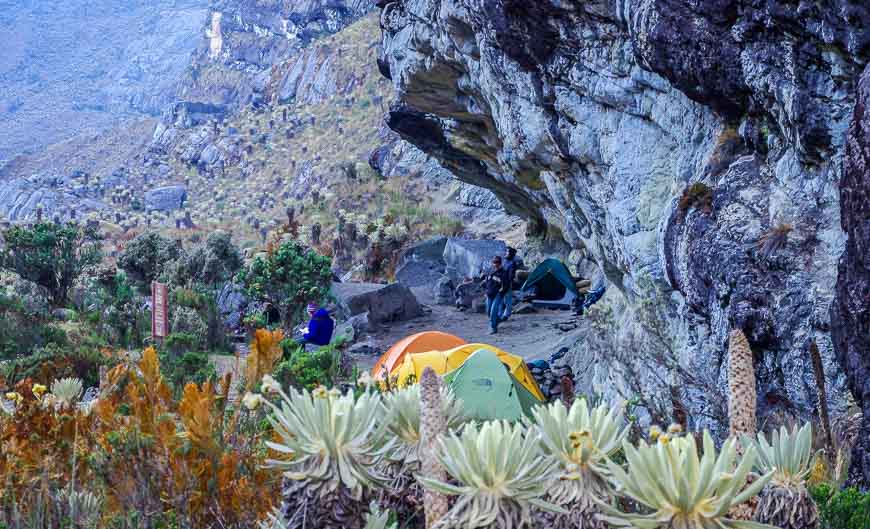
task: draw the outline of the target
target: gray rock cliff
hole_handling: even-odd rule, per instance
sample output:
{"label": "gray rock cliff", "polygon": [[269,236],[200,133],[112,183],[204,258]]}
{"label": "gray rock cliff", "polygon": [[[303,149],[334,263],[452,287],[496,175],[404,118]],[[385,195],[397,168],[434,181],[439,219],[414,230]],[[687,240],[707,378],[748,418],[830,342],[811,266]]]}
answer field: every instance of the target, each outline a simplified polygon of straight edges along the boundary
{"label": "gray rock cliff", "polygon": [[[608,331],[614,337],[640,322],[642,330],[657,329],[657,337],[641,335],[640,347],[661,346],[679,356],[645,390],[671,392],[667,399],[686,408],[696,427],[722,429],[721,397],[727,394],[726,335],[735,326],[745,329],[756,354],[761,418],[783,413],[807,417],[815,413],[814,379],[807,349],[814,339],[822,351],[835,415],[843,411],[844,377],[832,347],[830,312],[846,237],[840,225],[840,192],[846,136],[855,104],[856,81],[870,54],[870,7],[860,0],[813,2],[778,0],[593,0],[584,2],[500,0],[387,0],[380,2],[384,49],[379,63],[400,94],[388,117],[388,125],[466,182],[492,190],[508,212],[526,217],[533,233],[561,238],[596,262],[612,286],[607,293],[614,316]],[[614,373],[588,368],[590,387],[614,387],[603,382]],[[607,351],[581,350],[589,365],[607,361]],[[648,299],[656,299],[652,312],[641,309]]]}

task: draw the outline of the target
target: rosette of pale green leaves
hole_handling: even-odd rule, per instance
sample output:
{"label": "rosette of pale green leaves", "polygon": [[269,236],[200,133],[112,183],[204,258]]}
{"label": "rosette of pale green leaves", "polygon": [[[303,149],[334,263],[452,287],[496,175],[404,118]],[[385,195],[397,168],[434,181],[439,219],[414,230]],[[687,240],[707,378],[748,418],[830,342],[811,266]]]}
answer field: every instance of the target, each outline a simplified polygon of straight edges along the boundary
{"label": "rosette of pale green leaves", "polygon": [[439,440],[438,460],[455,483],[446,483],[418,476],[423,486],[440,493],[458,497],[446,516],[439,521],[437,527],[448,528],[460,527],[470,529],[488,527],[507,529],[528,526],[533,508],[564,513],[562,509],[547,502],[543,499],[557,464],[552,458],[542,457],[538,435],[535,430],[528,431],[520,424],[512,425],[503,421],[492,421],[478,427],[473,424],[466,425],[460,435],[450,434]]}
{"label": "rosette of pale green leaves", "polygon": [[287,459],[267,461],[268,466],[282,470],[286,478],[305,483],[316,489],[322,497],[343,486],[355,500],[361,498],[364,487],[383,486],[386,480],[375,470],[379,460],[378,447],[382,446],[384,435],[380,397],[377,393],[365,393],[356,399],[353,394],[342,395],[337,392],[319,388],[311,392],[291,389],[289,395],[280,390],[279,406],[266,401],[272,410],[269,421],[281,439],[281,443],[267,442],[270,448],[289,457]]}
{"label": "rosette of pale green leaves", "polygon": [[51,385],[51,393],[55,398],[58,405],[62,407],[70,407],[81,397],[83,390],[83,385],[81,380],[77,378],[65,378],[54,381]]}
{"label": "rosette of pale green leaves", "polygon": [[758,494],[771,479],[772,472],[762,476],[747,486],[747,478],[756,458],[755,450],[750,447],[738,462],[737,457],[736,440],[728,439],[718,454],[709,433],[705,431],[703,439],[703,456],[699,457],[695,440],[690,437],[666,438],[649,446],[644,440],[637,448],[624,441],[623,447],[628,464],[628,471],[608,460],[608,467],[619,492],[629,497],[648,510],[648,514],[625,512],[603,502],[598,503],[605,515],[601,518],[615,527],[629,527],[643,529],[669,528],[692,529],[776,529],[771,526],[726,518],[729,510]]}
{"label": "rosette of pale green leaves", "polygon": [[621,411],[617,408],[609,409],[604,403],[590,410],[586,399],[578,399],[567,410],[563,403],[558,401],[547,406],[537,406],[533,411],[533,426],[540,434],[540,443],[543,453],[558,462],[559,473],[556,479],[552,480],[548,492],[548,500],[558,505],[572,505],[573,509],[587,510],[595,507],[592,497],[608,502],[613,495],[612,488],[608,480],[609,472],[606,463],[609,457],[619,450],[628,433]]}
{"label": "rosette of pale green leaves", "polygon": [[[383,395],[383,401],[386,419],[385,423],[388,433],[388,443],[383,451],[389,461],[406,465],[418,466],[419,460],[421,413],[420,385],[416,384]],[[441,398],[442,410],[446,419],[448,431],[456,430],[462,425],[464,418],[461,407],[461,402],[456,399],[448,388],[441,387]]]}
{"label": "rosette of pale green leaves", "polygon": [[806,487],[806,480],[812,470],[814,457],[812,446],[812,426],[808,423],[801,428],[789,432],[785,427],[773,432],[770,444],[761,432],[755,440],[747,436],[743,436],[743,444],[754,448],[758,454],[756,467],[760,472],[773,474],[770,484],[763,490],[754,515],[754,519],[788,529],[817,527],[819,518],[818,509]]}
{"label": "rosette of pale green leaves", "polygon": [[814,455],[812,448],[812,426],[808,423],[801,428],[790,432],[784,427],[772,433],[771,442],[768,442],[764,434],[759,432],[755,439],[744,435],[742,439],[744,446],[752,446],[757,453],[756,468],[763,473],[773,472],[772,484],[787,487],[793,487],[803,485],[811,471]]}

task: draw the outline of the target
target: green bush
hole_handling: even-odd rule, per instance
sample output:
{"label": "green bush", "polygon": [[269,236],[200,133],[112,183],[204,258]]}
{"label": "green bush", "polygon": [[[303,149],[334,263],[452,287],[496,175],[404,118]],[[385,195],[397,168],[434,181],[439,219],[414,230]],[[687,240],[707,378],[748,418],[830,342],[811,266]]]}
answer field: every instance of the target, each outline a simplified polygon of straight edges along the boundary
{"label": "green bush", "polygon": [[186,307],[198,310],[202,309],[206,303],[206,296],[192,289],[186,288],[176,288],[172,290],[171,297],[172,304],[177,307]]}
{"label": "green bush", "polygon": [[118,257],[118,267],[125,271],[130,280],[137,282],[139,287],[144,291],[149,289],[151,282],[156,280],[169,266],[172,262],[179,258],[181,251],[175,242],[155,232],[145,232],[128,243]]}
{"label": "green bush", "polygon": [[171,323],[172,333],[188,335],[193,340],[191,349],[198,350],[203,350],[206,346],[206,340],[208,333],[207,323],[202,318],[197,310],[192,308],[182,306],[174,308]]}
{"label": "green bush", "polygon": [[84,272],[98,264],[102,257],[100,238],[94,229],[83,228],[73,223],[65,224],[42,222],[29,227],[25,226],[13,226],[4,232],[5,249],[0,256],[0,266],[17,274],[21,277],[45,288],[48,291],[53,307],[64,307],[67,303],[70,289]]}
{"label": "green bush", "polygon": [[19,298],[0,293],[0,360],[12,360],[28,356],[39,349],[53,344],[62,347],[68,344],[66,333],[58,327],[50,324],[48,320],[42,316],[28,311]]}
{"label": "green bush", "polygon": [[331,260],[293,241],[287,241],[264,257],[257,257],[249,266],[239,272],[237,279],[245,288],[246,293],[253,299],[266,303],[278,309],[284,328],[289,329],[298,323],[308,302],[322,302],[327,298],[331,284]]}
{"label": "green bush", "polygon": [[[208,353],[190,350],[182,353],[177,353],[170,351],[164,351],[159,354],[162,373],[173,388],[176,395],[180,395],[185,385],[189,382],[200,384],[208,380],[215,380],[217,375],[214,365],[209,361]],[[173,345],[178,346],[179,341]],[[169,343],[169,338],[165,341]]]}
{"label": "green bush", "polygon": [[10,387],[18,382],[27,378],[48,385],[55,379],[74,377],[82,379],[84,387],[99,386],[99,371],[101,366],[111,367],[115,364],[99,351],[92,349],[82,349],[76,350],[54,344],[50,344],[30,355],[2,365],[2,375]]}
{"label": "green bush", "polygon": [[333,346],[322,347],[312,352],[307,352],[291,340],[283,340],[284,358],[275,369],[275,378],[285,387],[292,386],[298,388],[311,390],[320,385],[330,387],[334,386],[341,373],[341,352]]}
{"label": "green bush", "polygon": [[811,495],[819,507],[821,519],[826,529],[870,529],[870,492],[864,493],[853,487],[835,491],[830,484],[822,483],[810,489]]}
{"label": "green bush", "polygon": [[199,285],[213,289],[232,278],[242,267],[243,261],[240,251],[232,243],[230,234],[219,231],[210,234],[204,245],[200,245],[190,252],[183,252],[168,274],[170,280],[173,284],[187,286]]}

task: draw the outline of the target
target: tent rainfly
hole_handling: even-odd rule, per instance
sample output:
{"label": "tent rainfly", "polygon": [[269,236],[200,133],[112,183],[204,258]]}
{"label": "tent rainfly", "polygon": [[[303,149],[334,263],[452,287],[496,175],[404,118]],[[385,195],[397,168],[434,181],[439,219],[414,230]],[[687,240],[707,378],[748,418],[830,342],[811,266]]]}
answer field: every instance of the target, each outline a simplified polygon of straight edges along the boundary
{"label": "tent rainfly", "polygon": [[570,307],[576,298],[580,295],[569,271],[565,265],[557,259],[550,258],[545,260],[532,271],[520,290],[525,293],[534,292],[533,304],[555,307]]}
{"label": "tent rainfly", "polygon": [[408,336],[397,342],[379,358],[372,371],[372,377],[381,378],[387,373],[391,373],[402,361],[407,354],[419,353],[436,350],[447,350],[465,344],[465,340],[450,334],[438,331],[427,331]]}
{"label": "tent rainfly", "polygon": [[516,421],[531,416],[532,407],[545,403],[527,390],[508,370],[495,353],[487,349],[480,349],[474,353],[458,368],[446,374],[443,379],[457,399],[461,401],[464,414],[472,420],[503,420]]}
{"label": "tent rainfly", "polygon": [[395,380],[396,386],[401,387],[416,383],[422,375],[422,371],[427,367],[433,368],[437,374],[443,375],[460,367],[478,350],[488,350],[495,354],[499,361],[507,367],[511,375],[534,396],[538,399],[543,400],[544,396],[522,357],[508,353],[489,344],[474,343],[462,345],[445,351],[431,351],[420,353],[407,354],[390,374],[391,380]]}

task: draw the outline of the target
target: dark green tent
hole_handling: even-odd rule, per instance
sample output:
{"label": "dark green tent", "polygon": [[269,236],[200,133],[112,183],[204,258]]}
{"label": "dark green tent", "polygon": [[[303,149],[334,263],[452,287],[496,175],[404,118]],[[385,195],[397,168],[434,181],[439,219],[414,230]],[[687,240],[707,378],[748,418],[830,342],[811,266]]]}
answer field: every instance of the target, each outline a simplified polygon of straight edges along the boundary
{"label": "dark green tent", "polygon": [[521,291],[526,292],[534,291],[533,303],[548,305],[561,305],[570,306],[579,293],[568,269],[562,262],[556,259],[550,258],[545,260],[533,270],[523,285]]}
{"label": "dark green tent", "polygon": [[530,416],[532,407],[544,403],[539,400],[518,381],[512,376],[507,367],[494,352],[486,349],[480,349],[475,352],[459,367],[444,375],[445,383],[450,387],[457,399],[462,400],[464,413],[472,420],[493,420],[500,419],[514,421],[519,420],[524,416]]}

